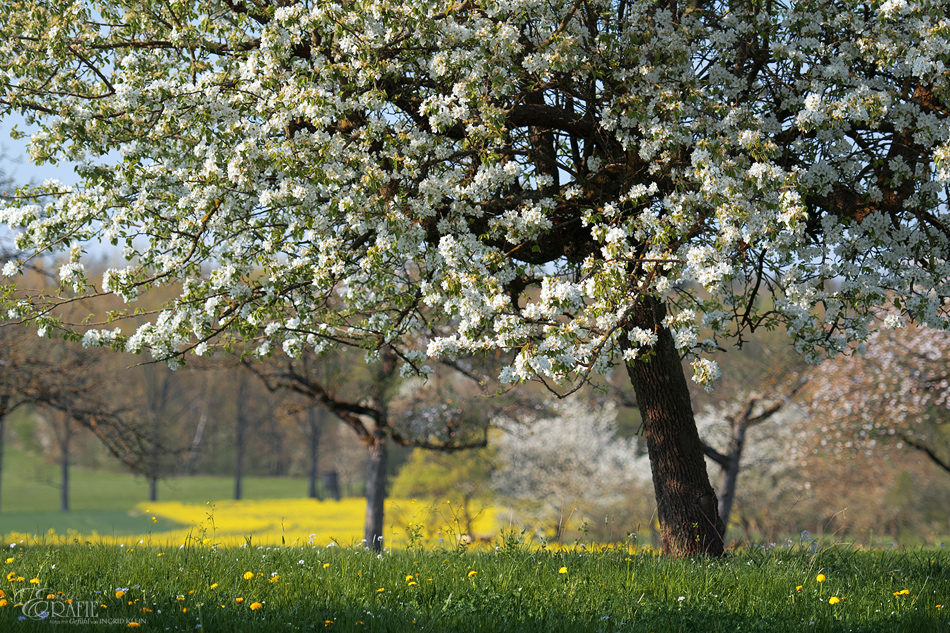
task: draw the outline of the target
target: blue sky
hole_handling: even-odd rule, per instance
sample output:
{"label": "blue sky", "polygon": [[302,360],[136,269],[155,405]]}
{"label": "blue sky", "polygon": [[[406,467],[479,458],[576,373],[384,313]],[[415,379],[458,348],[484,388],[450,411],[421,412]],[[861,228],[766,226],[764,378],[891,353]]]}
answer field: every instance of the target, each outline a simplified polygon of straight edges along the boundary
{"label": "blue sky", "polygon": [[0,119],[0,147],[5,151],[5,156],[0,168],[6,173],[10,175],[19,183],[32,181],[41,182],[48,178],[57,179],[67,184],[74,184],[78,181],[71,164],[46,165],[40,166],[33,165],[28,161],[26,147],[28,139],[15,140],[10,137],[11,131],[15,125],[22,131],[30,131],[22,116],[15,114],[9,114]]}

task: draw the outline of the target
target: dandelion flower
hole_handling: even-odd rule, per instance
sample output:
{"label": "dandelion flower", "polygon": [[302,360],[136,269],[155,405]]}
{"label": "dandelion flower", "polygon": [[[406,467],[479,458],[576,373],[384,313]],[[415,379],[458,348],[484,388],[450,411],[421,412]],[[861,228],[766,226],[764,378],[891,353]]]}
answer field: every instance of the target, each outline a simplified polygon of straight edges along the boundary
{"label": "dandelion flower", "polygon": [[559,574],[566,574],[567,572],[567,570],[566,565],[565,567],[561,567],[558,571]]}
{"label": "dandelion flower", "polygon": [[126,593],[126,592],[120,589],[115,591],[115,597],[118,598],[122,598]]}
{"label": "dandelion flower", "polygon": [[386,591],[384,590],[386,589],[381,587],[376,590],[377,593],[380,593]]}
{"label": "dandelion flower", "polygon": [[41,580],[37,578],[33,578],[29,581],[31,585],[32,584],[36,584],[36,585],[40,584]]}
{"label": "dandelion flower", "polygon": [[262,608],[262,604],[259,602],[252,602],[248,607],[252,610],[258,610]]}
{"label": "dandelion flower", "polygon": [[410,581],[414,579],[413,575],[409,574],[410,575],[407,575],[405,579],[406,581]]}
{"label": "dandelion flower", "polygon": [[893,593],[894,596],[906,595],[910,594],[908,589],[904,589]]}
{"label": "dandelion flower", "polygon": [[417,584],[415,581],[412,581],[408,583],[408,586],[413,586]]}
{"label": "dandelion flower", "polygon": [[6,577],[9,582],[13,582],[14,580],[17,576],[16,572],[9,572]]}
{"label": "dandelion flower", "polygon": [[330,563],[324,563],[323,566],[323,568],[328,568],[330,565]]}
{"label": "dandelion flower", "polygon": [[829,604],[833,604],[832,605],[836,604],[840,602],[840,600],[838,597],[834,596],[829,599]]}
{"label": "dandelion flower", "polygon": [[803,587],[802,585],[798,585],[797,587],[796,585],[796,591],[800,591]]}
{"label": "dandelion flower", "polygon": [[210,585],[210,589],[215,589],[218,585],[218,583],[214,583]]}
{"label": "dandelion flower", "polygon": [[826,576],[825,575],[820,573],[816,577],[816,581],[820,583],[824,582],[826,580]]}
{"label": "dandelion flower", "polygon": [[131,621],[126,625],[130,628],[137,628],[141,626],[138,622],[132,621]]}
{"label": "dandelion flower", "polygon": [[251,571],[248,571],[243,574],[243,579],[248,580],[252,579],[255,577],[255,573]]}
{"label": "dandelion flower", "polygon": [[239,597],[235,599],[236,604],[237,603],[242,603],[244,599],[241,597]]}
{"label": "dandelion flower", "polygon": [[8,601],[4,598],[2,599],[0,599],[0,607],[4,607],[8,605]]}
{"label": "dandelion flower", "polygon": [[14,562],[14,558],[10,557],[11,558],[7,558],[5,562],[8,564],[12,563]]}

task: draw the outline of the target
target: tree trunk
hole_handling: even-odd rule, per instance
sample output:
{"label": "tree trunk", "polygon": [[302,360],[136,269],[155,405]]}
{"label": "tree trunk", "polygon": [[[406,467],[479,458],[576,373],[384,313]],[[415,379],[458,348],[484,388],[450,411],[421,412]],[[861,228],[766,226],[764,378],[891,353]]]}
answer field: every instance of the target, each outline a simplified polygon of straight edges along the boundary
{"label": "tree trunk", "polygon": [[158,477],[153,475],[148,478],[149,488],[149,501],[154,502],[158,500],[157,489]]}
{"label": "tree trunk", "polygon": [[247,415],[245,409],[247,405],[247,394],[248,388],[246,376],[242,375],[238,388],[236,400],[236,422],[235,445],[234,499],[239,501],[242,497],[243,469],[246,445],[247,419]]}
{"label": "tree trunk", "polygon": [[647,296],[635,309],[629,325],[656,332],[658,339],[651,358],[628,361],[627,369],[637,397],[650,459],[661,530],[662,549],[664,554],[679,557],[701,554],[720,556],[724,551],[722,522],[719,518],[715,493],[709,481],[701,445],[691,406],[688,387],[671,331],[661,324],[666,315],[665,305]]}
{"label": "tree trunk", "polygon": [[748,427],[744,416],[737,416],[733,423],[732,436],[727,455],[728,461],[726,466],[723,470],[719,501],[719,515],[726,529],[728,529],[729,519],[734,501],[738,475]]}
{"label": "tree trunk", "polygon": [[368,547],[377,552],[381,551],[382,547],[387,456],[386,441],[386,435],[378,427],[373,434],[373,441],[369,447],[369,459],[367,469],[366,494],[365,541]]}
{"label": "tree trunk", "polygon": [[318,473],[318,460],[321,430],[315,409],[312,407],[307,410],[307,421],[309,448],[308,496],[310,498],[315,499],[319,498],[317,485]]}
{"label": "tree trunk", "polygon": [[9,396],[5,395],[0,396],[0,491],[2,491],[3,460],[5,445],[5,437],[6,417],[9,407]]}
{"label": "tree trunk", "polygon": [[64,416],[63,439],[61,443],[61,473],[60,510],[64,512],[69,512],[69,477],[70,455],[71,425],[71,421],[68,416]]}

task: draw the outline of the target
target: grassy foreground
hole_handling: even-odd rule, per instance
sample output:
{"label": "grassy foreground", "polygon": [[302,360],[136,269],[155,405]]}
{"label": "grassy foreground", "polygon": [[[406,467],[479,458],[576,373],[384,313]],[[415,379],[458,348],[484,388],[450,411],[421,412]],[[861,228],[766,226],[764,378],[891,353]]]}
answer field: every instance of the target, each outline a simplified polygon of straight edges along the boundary
{"label": "grassy foreground", "polygon": [[352,631],[542,631],[546,632],[683,631],[950,631],[950,557],[945,550],[890,551],[816,547],[811,541],[777,549],[740,551],[720,560],[668,560],[634,547],[556,551],[527,549],[510,536],[492,551],[402,549],[377,555],[360,549],[335,546],[250,546],[229,548],[188,545],[176,548],[130,547],[84,543],[71,545],[30,544],[8,548],[0,581],[0,631],[47,631],[54,623],[66,631],[140,630],[275,631],[321,630]]}

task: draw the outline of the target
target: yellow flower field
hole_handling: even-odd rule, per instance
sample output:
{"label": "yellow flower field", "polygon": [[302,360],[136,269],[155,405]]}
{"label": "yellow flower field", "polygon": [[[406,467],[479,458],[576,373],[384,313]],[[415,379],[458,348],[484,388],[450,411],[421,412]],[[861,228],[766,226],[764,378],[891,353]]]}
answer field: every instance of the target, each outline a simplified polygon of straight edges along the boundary
{"label": "yellow flower field", "polygon": [[[203,503],[159,502],[137,504],[136,511],[151,517],[167,519],[188,527],[138,535],[81,534],[70,530],[68,534],[47,533],[44,537],[47,542],[56,541],[71,542],[77,538],[116,544],[144,543],[158,546],[194,543],[234,546],[249,542],[264,545],[326,545],[332,542],[345,546],[361,543],[366,504],[363,498],[345,498],[340,501],[303,499],[227,500]],[[387,546],[404,547],[410,537],[424,543],[451,543],[456,539],[470,537],[461,533],[456,521],[458,508],[449,503],[434,509],[413,500],[389,500],[386,505],[384,532]],[[493,536],[497,531],[494,508],[485,508],[473,523],[473,531],[477,537]],[[3,538],[12,541],[37,538],[31,534],[7,534]]]}

